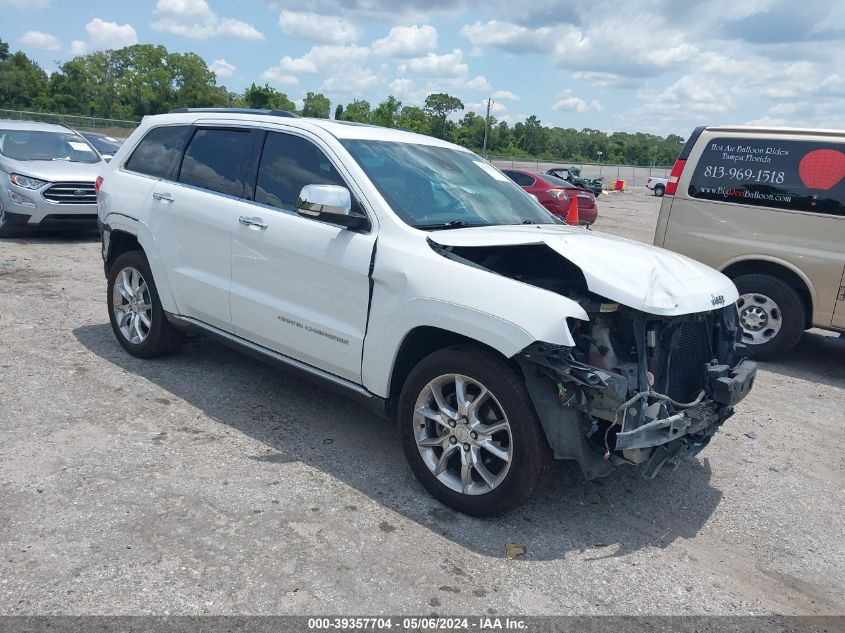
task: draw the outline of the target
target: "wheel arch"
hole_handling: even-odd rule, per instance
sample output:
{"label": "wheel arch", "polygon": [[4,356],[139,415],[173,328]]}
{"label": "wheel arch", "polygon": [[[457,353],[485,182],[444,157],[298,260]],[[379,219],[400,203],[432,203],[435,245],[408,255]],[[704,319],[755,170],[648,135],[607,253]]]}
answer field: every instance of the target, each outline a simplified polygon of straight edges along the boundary
{"label": "wheel arch", "polygon": [[805,326],[808,328],[812,326],[813,316],[813,307],[815,303],[815,291],[813,285],[802,271],[788,262],[774,258],[762,256],[732,260],[722,268],[721,272],[733,280],[743,275],[750,274],[758,274],[767,275],[777,278],[796,290],[805,308]]}
{"label": "wheel arch", "polygon": [[457,346],[473,347],[496,356],[501,359],[517,371],[521,376],[522,372],[517,363],[492,346],[477,339],[460,333],[434,326],[424,325],[413,328],[407,333],[398,347],[389,378],[387,405],[388,413],[391,417],[396,413],[396,409],[402,388],[408,376],[417,364],[426,357],[435,352],[444,349]]}

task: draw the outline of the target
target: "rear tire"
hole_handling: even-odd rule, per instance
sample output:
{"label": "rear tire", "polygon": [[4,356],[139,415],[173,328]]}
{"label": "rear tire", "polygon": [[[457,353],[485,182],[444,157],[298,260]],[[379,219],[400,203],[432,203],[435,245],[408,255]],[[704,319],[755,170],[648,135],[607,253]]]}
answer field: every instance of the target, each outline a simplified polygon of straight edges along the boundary
{"label": "rear tire", "polygon": [[665,192],[665,187],[662,185],[656,185],[654,189],[654,195],[657,197],[663,197]]}
{"label": "rear tire", "polygon": [[[398,422],[402,446],[414,474],[433,497],[461,512],[476,516],[490,516],[505,513],[524,503],[538,486],[551,461],[551,452],[521,377],[504,361],[491,353],[469,346],[457,346],[435,352],[422,360],[410,373],[401,392],[398,410]],[[464,398],[458,398],[459,388]]]}
{"label": "rear tire", "polygon": [[184,337],[168,320],[161,304],[149,264],[143,251],[135,250],[120,255],[113,264],[109,272],[107,287],[107,302],[110,320],[114,333],[120,343],[129,354],[141,358],[152,358],[172,353],[178,348]]}
{"label": "rear tire", "polygon": [[777,277],[763,274],[748,274],[740,276],[733,280],[739,292],[740,298],[737,303],[740,316],[740,324],[743,330],[742,341],[757,359],[767,360],[787,352],[793,348],[801,338],[806,322],[806,308],[796,290]]}

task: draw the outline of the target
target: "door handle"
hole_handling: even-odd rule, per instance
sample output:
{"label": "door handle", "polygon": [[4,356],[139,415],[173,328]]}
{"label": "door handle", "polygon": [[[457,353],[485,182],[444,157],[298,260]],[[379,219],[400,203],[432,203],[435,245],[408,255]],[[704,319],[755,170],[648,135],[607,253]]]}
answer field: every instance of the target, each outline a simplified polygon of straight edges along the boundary
{"label": "door handle", "polygon": [[263,219],[259,217],[239,216],[239,222],[244,225],[256,227],[260,229],[265,229],[269,226],[263,220]]}
{"label": "door handle", "polygon": [[155,192],[152,194],[154,199],[159,201],[166,202],[173,202],[174,200],[173,196],[169,193],[165,192]]}

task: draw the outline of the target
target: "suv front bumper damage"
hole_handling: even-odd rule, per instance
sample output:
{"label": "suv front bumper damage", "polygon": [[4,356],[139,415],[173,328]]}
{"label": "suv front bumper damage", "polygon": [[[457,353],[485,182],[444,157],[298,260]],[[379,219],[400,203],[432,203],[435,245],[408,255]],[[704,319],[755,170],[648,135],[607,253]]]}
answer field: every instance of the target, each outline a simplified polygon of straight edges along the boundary
{"label": "suv front bumper damage", "polygon": [[[605,476],[622,464],[640,465],[642,477],[653,478],[665,465],[676,466],[684,459],[693,457],[705,447],[719,428],[734,412],[733,407],[749,393],[756,376],[757,364],[747,359],[741,360],[733,367],[712,362],[701,370],[708,372],[707,384],[694,402],[678,403],[663,395],[647,390],[631,394],[625,377],[556,356],[529,347],[517,359],[526,378],[526,384],[550,445],[557,459],[576,459],[588,480]],[[609,402],[622,403],[608,407]]]}

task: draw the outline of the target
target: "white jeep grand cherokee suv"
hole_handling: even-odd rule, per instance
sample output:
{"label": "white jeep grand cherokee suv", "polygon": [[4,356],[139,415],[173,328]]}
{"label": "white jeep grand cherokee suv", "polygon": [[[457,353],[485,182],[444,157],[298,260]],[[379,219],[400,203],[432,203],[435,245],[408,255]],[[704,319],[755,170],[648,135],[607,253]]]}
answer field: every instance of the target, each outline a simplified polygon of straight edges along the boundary
{"label": "white jeep grand cherokee suv", "polygon": [[398,422],[403,448],[416,476],[435,498],[475,516],[502,513],[527,500],[552,458],[577,460],[588,479],[605,475],[621,464],[639,464],[645,477],[700,451],[752,386],[757,365],[743,358],[736,308],[737,290],[726,276],[685,257],[658,248],[563,225],[511,180],[469,150],[429,137],[377,127],[296,117],[279,111],[187,110],[146,118],[98,179],[98,199],[110,318],[116,337],[130,354],[147,358],[175,351],[185,330],[199,331],[255,355],[322,380]]}

